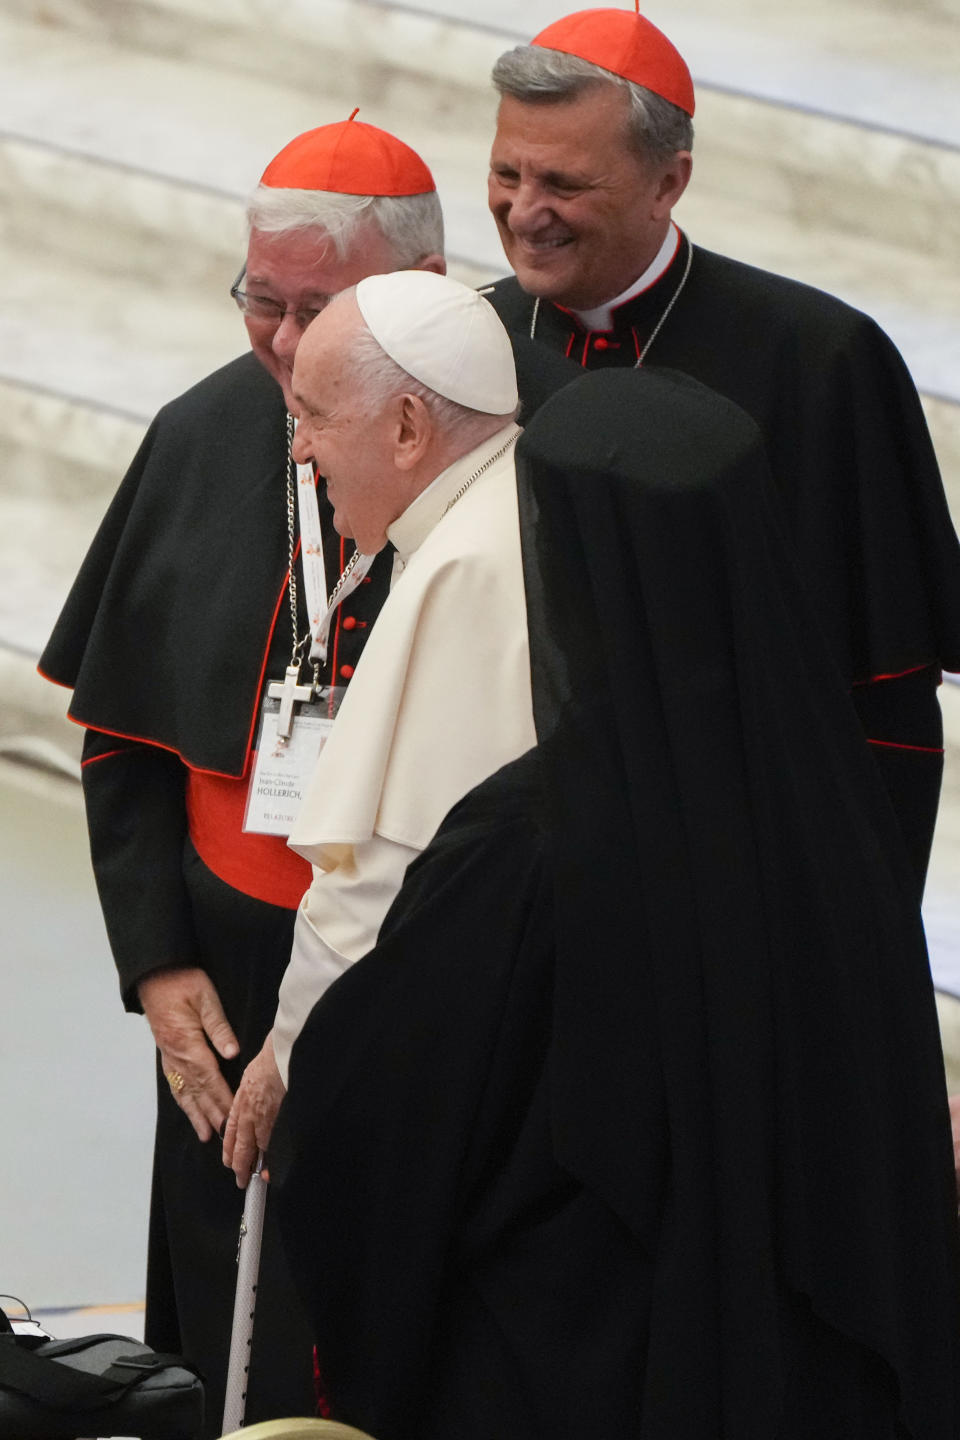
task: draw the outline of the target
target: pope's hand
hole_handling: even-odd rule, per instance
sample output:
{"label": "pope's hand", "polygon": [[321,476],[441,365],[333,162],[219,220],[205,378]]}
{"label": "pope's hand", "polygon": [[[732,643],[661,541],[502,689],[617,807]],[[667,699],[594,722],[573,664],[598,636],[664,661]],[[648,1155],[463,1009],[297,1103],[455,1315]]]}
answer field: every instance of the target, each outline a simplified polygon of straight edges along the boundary
{"label": "pope's hand", "polygon": [[234,1170],[239,1188],[245,1187],[251,1175],[259,1150],[266,1150],[285,1091],[276,1063],[271,1033],[267,1037],[262,1050],[246,1068],[232,1105],[224,1136],[223,1163]]}
{"label": "pope's hand", "polygon": [[217,991],[206,972],[198,968],[172,968],[152,972],[138,984],[139,999],[159,1050],[163,1070],[175,1099],[189,1119],[201,1142],[219,1133],[230,1110],[232,1093],[221,1071],[214,1050],[225,1059],[233,1059],[239,1052],[238,1042],[224,1012]]}

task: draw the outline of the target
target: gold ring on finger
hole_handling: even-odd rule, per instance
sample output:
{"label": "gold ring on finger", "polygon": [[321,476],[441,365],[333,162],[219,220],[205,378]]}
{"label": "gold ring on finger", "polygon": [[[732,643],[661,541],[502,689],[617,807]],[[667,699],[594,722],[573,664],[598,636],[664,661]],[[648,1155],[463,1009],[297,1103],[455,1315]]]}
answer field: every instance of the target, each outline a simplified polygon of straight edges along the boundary
{"label": "gold ring on finger", "polygon": [[185,1085],[185,1080],[181,1072],[175,1071],[166,1072],[165,1076],[172,1092],[175,1096],[179,1095]]}

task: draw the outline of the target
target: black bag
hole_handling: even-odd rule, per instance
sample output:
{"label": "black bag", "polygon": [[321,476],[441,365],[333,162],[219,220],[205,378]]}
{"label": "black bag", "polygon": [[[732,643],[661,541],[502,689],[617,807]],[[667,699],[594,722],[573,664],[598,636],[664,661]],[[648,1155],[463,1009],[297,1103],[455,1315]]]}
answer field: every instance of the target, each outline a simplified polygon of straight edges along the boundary
{"label": "black bag", "polygon": [[136,1436],[143,1440],[195,1440],[203,1422],[203,1386],[196,1369],[180,1357],[159,1353],[128,1337],[103,1334],[57,1341],[15,1332],[5,1312],[0,1308],[0,1436],[16,1440],[73,1440],[77,1436]]}

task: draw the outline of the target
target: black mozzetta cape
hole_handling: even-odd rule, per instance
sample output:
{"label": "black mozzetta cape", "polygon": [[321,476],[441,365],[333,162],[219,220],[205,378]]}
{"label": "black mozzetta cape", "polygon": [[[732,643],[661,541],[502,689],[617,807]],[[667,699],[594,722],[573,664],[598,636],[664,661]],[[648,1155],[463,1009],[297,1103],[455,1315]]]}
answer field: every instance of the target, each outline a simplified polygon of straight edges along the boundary
{"label": "black mozzetta cape", "polygon": [[[942,769],[942,725],[935,695],[941,669],[960,669],[960,553],[916,390],[894,345],[870,318],[821,291],[694,247],[687,280],[650,350],[644,365],[670,367],[695,377],[742,407],[761,429],[801,578],[846,681],[894,805],[922,888],[936,815]],[[538,308],[535,339],[591,370],[633,366],[680,286],[690,251],[685,235],[672,265],[653,286],[615,311],[612,331],[588,333],[572,314],[546,301]],[[511,331],[529,337],[535,303],[511,276],[486,293]]]}
{"label": "black mozzetta cape", "polygon": [[[88,728],[161,746],[178,754],[189,767],[229,776],[243,775],[254,733],[268,645],[267,617],[289,628],[286,605],[287,541],[284,498],[286,441],[285,410],[280,388],[252,355],[243,356],[211,375],[159,412],[103,521],[39,663],[42,674],[74,690],[69,715]],[[533,414],[542,400],[577,373],[572,365],[519,337],[515,342],[522,419]],[[385,551],[374,569],[375,613],[387,589],[391,561]]]}
{"label": "black mozzetta cape", "polygon": [[625,1440],[947,1440],[959,1431],[958,1258],[949,1125],[930,977],[903,842],[774,520],[760,436],[743,413],[689,379],[650,372],[584,377],[543,408],[517,450],[538,748],[466,796],[410,871],[373,952],[335,983],[316,1006],[296,1046],[271,1164],[288,1245],[311,1318],[334,1415],[388,1440],[570,1440],[590,1433]]}
{"label": "black mozzetta cape", "polygon": [[[960,670],[960,552],[916,389],[894,345],[871,319],[824,292],[695,247],[686,284],[649,352],[647,366],[666,366],[690,375],[737,403],[754,419],[762,434],[800,571],[842,673],[852,684],[930,664]],[[684,235],[675,259],[660,281],[616,311],[613,331],[588,334],[573,315],[548,302],[540,305],[535,339],[592,370],[632,365],[682,280],[690,242]],[[534,302],[511,276],[486,293],[511,332],[529,335]]]}

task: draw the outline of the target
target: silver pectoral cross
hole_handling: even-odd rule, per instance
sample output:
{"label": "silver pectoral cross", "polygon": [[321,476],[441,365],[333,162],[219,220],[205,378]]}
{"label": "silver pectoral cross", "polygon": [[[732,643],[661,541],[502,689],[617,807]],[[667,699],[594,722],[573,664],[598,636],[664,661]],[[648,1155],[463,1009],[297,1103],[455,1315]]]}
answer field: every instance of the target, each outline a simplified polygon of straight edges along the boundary
{"label": "silver pectoral cross", "polygon": [[286,667],[284,682],[269,682],[267,693],[270,698],[281,700],[277,726],[277,736],[285,740],[290,738],[293,720],[293,707],[296,702],[310,700],[313,690],[312,684],[303,685],[299,684],[299,666],[292,664]]}

